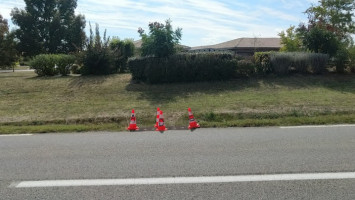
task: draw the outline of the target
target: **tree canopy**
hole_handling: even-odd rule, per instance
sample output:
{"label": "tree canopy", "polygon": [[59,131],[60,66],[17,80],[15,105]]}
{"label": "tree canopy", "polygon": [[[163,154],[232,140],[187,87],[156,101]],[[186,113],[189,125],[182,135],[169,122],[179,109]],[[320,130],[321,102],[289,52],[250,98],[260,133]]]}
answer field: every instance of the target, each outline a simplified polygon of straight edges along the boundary
{"label": "tree canopy", "polygon": [[298,35],[296,34],[295,30],[295,26],[291,26],[290,28],[286,30],[286,34],[283,30],[280,34],[279,32],[279,36],[281,37],[281,44],[283,45],[281,49],[281,51],[292,52],[300,51],[301,49],[302,44],[300,39]]}
{"label": "tree canopy", "polygon": [[166,57],[172,55],[176,52],[176,47],[181,39],[182,35],[182,29],[178,28],[174,31],[169,18],[165,23],[165,24],[157,22],[149,23],[149,34],[146,34],[142,28],[139,28],[138,32],[142,39],[142,46],[141,48],[142,56],[149,56]]}
{"label": "tree canopy", "polygon": [[0,15],[0,68],[8,68],[14,65],[17,58],[17,53],[15,49],[14,36],[10,31],[9,33],[9,28],[7,20],[3,18],[1,14]]}
{"label": "tree canopy", "polygon": [[309,24],[314,25],[312,26],[318,25],[317,26],[332,32],[341,40],[351,40],[351,34],[355,34],[355,23],[353,19],[355,15],[354,11],[355,9],[355,0],[319,0],[319,5],[315,6],[313,5],[304,12],[308,14]]}
{"label": "tree canopy", "polygon": [[15,35],[19,42],[18,49],[26,55],[29,56],[33,56],[42,53],[67,53],[82,50],[85,40],[85,34],[84,30],[86,22],[84,15],[75,15],[75,10],[77,6],[77,0],[24,0],[26,5],[24,9],[14,8],[11,13],[13,23],[20,28],[15,31]]}

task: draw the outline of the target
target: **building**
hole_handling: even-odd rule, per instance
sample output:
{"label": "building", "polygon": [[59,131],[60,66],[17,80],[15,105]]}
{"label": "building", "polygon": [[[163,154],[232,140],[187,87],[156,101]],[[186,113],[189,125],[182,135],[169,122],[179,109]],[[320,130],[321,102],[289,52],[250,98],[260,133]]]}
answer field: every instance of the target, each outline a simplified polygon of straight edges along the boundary
{"label": "building", "polygon": [[246,56],[250,56],[254,55],[255,52],[270,51],[279,51],[282,46],[281,45],[281,39],[279,38],[241,38],[233,40],[214,45],[202,46],[194,47],[190,48],[189,52],[208,52],[225,51],[232,52],[239,55]]}

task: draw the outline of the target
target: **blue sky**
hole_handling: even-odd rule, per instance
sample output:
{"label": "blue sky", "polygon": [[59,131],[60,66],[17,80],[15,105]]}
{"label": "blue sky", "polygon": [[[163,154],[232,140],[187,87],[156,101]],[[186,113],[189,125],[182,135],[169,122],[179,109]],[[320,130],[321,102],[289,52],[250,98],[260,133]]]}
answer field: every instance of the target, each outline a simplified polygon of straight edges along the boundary
{"label": "blue sky", "polygon": [[[312,3],[316,4],[318,0],[250,0],[246,1],[236,0],[131,0],[78,0],[78,6],[76,12],[85,15],[87,22],[91,22],[92,25],[99,23],[102,34],[105,28],[109,36],[117,36],[122,39],[126,38],[139,39],[139,35],[136,30],[140,27],[146,29],[149,22],[157,21],[162,22],[169,18],[173,21],[173,27],[181,27],[183,30],[182,44],[190,46],[196,46],[214,44],[242,37],[276,37],[279,32],[286,29],[291,25],[297,25],[301,22],[307,21],[307,16],[303,13]],[[0,13],[10,21],[10,15],[11,9],[15,7],[24,8],[24,0],[0,0]]]}

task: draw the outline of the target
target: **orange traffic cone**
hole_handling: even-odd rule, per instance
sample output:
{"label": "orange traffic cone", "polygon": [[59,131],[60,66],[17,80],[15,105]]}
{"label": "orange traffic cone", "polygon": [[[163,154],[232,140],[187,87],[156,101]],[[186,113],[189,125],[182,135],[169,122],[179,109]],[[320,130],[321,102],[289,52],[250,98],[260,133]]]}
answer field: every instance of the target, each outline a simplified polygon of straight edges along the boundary
{"label": "orange traffic cone", "polygon": [[159,124],[158,126],[159,122],[160,109],[158,106],[157,110],[156,123],[154,127],[157,128],[158,128]]}
{"label": "orange traffic cone", "polygon": [[135,112],[133,108],[130,122],[128,129],[127,127],[127,130],[131,131],[135,131],[140,129],[139,128],[136,123],[136,121]]}
{"label": "orange traffic cone", "polygon": [[196,121],[192,113],[191,108],[188,108],[189,120],[189,125],[188,129],[193,129],[200,128],[200,126]]}
{"label": "orange traffic cone", "polygon": [[163,112],[164,111],[160,110],[159,118],[158,127],[156,130],[157,131],[163,132],[168,130],[165,126],[164,121]]}

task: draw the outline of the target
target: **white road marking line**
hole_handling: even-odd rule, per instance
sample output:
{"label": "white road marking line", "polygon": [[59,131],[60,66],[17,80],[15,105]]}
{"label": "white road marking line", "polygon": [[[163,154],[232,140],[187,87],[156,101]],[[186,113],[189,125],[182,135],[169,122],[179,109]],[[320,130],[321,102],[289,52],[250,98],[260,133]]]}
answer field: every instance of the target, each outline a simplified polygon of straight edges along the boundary
{"label": "white road marking line", "polygon": [[12,137],[25,136],[31,136],[34,134],[10,134],[8,135],[0,135],[0,137]]}
{"label": "white road marking line", "polygon": [[286,174],[264,175],[254,175],[232,176],[222,176],[200,177],[178,177],[156,178],[149,178],[127,179],[98,179],[76,180],[54,180],[32,181],[14,182],[8,187],[23,188],[30,188],[53,187],[69,187],[92,186],[117,186],[140,185],[147,185],[170,184],[193,184],[216,183],[224,183],[247,182],[283,181],[311,180],[326,180],[355,179],[355,172],[340,172],[338,173],[319,173],[297,174]]}
{"label": "white road marking line", "polygon": [[279,128],[284,129],[289,129],[304,128],[329,128],[344,127],[355,127],[355,125],[350,125],[352,124],[346,125],[348,124],[344,124],[340,125],[317,125],[301,126],[283,126]]}

